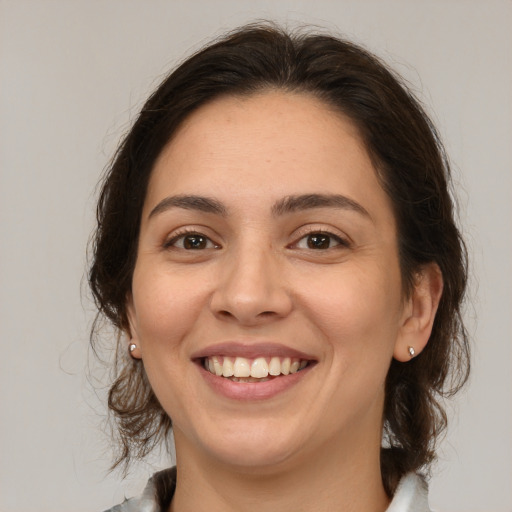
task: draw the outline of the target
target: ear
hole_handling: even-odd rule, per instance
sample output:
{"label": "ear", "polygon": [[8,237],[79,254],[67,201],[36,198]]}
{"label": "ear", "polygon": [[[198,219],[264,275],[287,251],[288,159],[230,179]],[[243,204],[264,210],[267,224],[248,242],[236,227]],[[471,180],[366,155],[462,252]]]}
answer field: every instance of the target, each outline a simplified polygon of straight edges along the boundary
{"label": "ear", "polygon": [[126,303],[126,307],[128,323],[128,328],[125,333],[127,337],[127,350],[132,358],[137,359],[142,359],[142,355],[137,329],[136,315],[132,297],[131,292],[127,298]]}
{"label": "ear", "polygon": [[409,297],[405,302],[401,326],[394,350],[394,358],[399,361],[404,362],[419,354],[425,347],[430,337],[436,313],[443,292],[443,277],[438,265],[432,262],[422,267],[416,276],[413,289]]}

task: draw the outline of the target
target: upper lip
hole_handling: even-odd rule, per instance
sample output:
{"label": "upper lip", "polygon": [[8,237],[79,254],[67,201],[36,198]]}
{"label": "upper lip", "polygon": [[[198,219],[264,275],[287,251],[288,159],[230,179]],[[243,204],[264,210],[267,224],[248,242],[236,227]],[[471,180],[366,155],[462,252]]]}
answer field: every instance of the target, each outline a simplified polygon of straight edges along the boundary
{"label": "upper lip", "polygon": [[244,357],[249,359],[253,359],[259,357],[287,357],[310,361],[317,360],[314,356],[284,345],[279,343],[267,342],[248,342],[246,343],[234,341],[235,342],[223,342],[211,345],[199,350],[192,354],[191,359],[200,359],[213,356],[240,357]]}

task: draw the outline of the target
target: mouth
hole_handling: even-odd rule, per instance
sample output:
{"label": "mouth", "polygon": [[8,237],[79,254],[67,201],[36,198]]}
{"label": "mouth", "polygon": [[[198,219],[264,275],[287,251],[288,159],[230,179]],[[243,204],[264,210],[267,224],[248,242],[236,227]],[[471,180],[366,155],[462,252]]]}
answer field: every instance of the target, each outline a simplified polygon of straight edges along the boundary
{"label": "mouth", "polygon": [[314,361],[295,357],[261,356],[253,358],[249,358],[241,356],[230,356],[212,355],[201,359],[200,361],[204,369],[213,375],[227,379],[233,382],[246,383],[253,383],[264,382],[288,375],[297,373],[312,365]]}
{"label": "mouth", "polygon": [[247,403],[264,400],[272,399],[286,393],[302,382],[319,361],[312,354],[308,354],[289,346],[272,342],[255,342],[247,343],[235,341],[215,344],[199,350],[191,355],[191,359],[195,363],[208,386],[218,396]]}

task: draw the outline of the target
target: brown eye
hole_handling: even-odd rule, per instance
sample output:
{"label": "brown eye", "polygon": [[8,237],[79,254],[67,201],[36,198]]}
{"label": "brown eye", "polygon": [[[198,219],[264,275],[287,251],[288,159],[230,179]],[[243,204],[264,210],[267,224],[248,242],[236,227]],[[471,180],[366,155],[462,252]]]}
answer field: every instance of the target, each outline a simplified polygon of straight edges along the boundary
{"label": "brown eye", "polygon": [[186,249],[191,249],[195,250],[200,249],[205,249],[207,246],[207,238],[201,235],[188,235],[183,238],[183,247]]}
{"label": "brown eye", "polygon": [[295,245],[298,249],[321,250],[325,250],[337,247],[347,247],[350,245],[345,240],[331,233],[325,232],[313,232],[301,238]]}
{"label": "brown eye", "polygon": [[331,237],[327,235],[323,234],[312,234],[307,237],[307,244],[308,248],[313,249],[329,249],[331,242]]}
{"label": "brown eye", "polygon": [[187,234],[179,235],[171,240],[167,245],[167,247],[172,247],[180,249],[189,250],[202,250],[216,248],[218,247],[206,236],[199,233],[189,233]]}

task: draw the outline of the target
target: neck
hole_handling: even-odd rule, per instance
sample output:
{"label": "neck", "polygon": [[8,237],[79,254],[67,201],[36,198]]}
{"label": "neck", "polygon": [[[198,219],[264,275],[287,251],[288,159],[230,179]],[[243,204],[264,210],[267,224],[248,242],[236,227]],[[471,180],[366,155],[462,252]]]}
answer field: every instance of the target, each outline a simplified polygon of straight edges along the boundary
{"label": "neck", "polygon": [[[205,510],[209,512],[259,512],[263,509],[269,512],[294,512],[312,510],[319,512],[341,510],[348,512],[384,512],[390,503],[382,484],[379,456],[380,450],[380,434],[371,442],[367,439],[356,445],[333,441],[315,449],[313,453],[303,453],[300,460],[286,461],[277,467],[250,469],[224,464],[205,456],[195,453],[180,432],[175,431],[178,475],[176,491],[169,512],[194,512]],[[352,446],[359,446],[356,451]]]}

